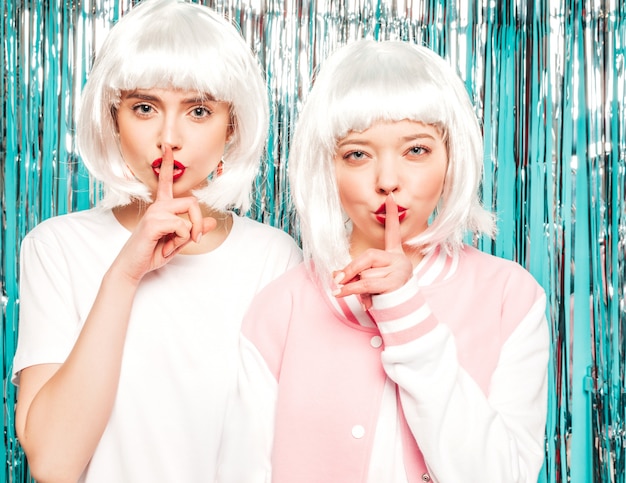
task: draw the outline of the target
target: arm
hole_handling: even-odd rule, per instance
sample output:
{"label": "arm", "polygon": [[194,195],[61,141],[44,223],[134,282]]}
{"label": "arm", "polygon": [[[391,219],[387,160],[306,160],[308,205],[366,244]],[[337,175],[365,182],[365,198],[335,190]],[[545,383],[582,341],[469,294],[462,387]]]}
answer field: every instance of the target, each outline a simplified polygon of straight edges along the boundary
{"label": "arm", "polygon": [[[40,481],[76,481],[89,461],[107,424],[116,394],[127,327],[137,287],[145,274],[165,264],[191,240],[198,240],[200,234],[212,228],[214,220],[203,219],[197,201],[192,198],[173,199],[171,195],[171,168],[168,176],[162,169],[156,201],[148,208],[141,221],[103,278],[92,307],[74,346],[63,364],[45,364],[24,368],[20,375],[20,386],[16,410],[16,431],[27,456],[32,474]],[[31,296],[37,296],[37,279],[32,279]],[[163,156],[169,160],[170,168],[174,164],[170,150]],[[179,217],[179,213],[188,213],[189,221]]]}
{"label": "arm", "polygon": [[[548,353],[548,333],[544,313],[546,296],[539,297],[504,345],[487,396],[457,361],[455,340],[447,327],[438,324],[421,298],[415,283],[411,291],[410,285],[397,293],[374,297],[374,318],[378,317],[386,348],[381,358],[388,376],[399,385],[401,402],[408,423],[431,471],[438,482],[471,481],[470,475],[477,475],[478,481],[536,482],[544,454],[543,447],[546,412],[546,373]],[[392,310],[403,303],[415,304],[416,300],[421,302],[404,316]]]}
{"label": "arm", "polygon": [[91,457],[109,418],[116,392],[127,323],[136,287],[112,267],[104,278],[91,312],[71,353],[63,364],[45,364],[28,367],[21,371],[16,414],[16,432],[27,456],[31,472],[38,481],[76,481]]}
{"label": "arm", "polygon": [[239,362],[236,386],[231,398],[220,447],[219,476],[218,481],[224,482],[269,483],[271,479],[271,455],[273,446],[278,389],[282,365],[282,361],[295,304],[289,291],[301,289],[294,282],[294,277],[287,274],[272,282],[257,294],[250,305],[242,322],[238,354]]}

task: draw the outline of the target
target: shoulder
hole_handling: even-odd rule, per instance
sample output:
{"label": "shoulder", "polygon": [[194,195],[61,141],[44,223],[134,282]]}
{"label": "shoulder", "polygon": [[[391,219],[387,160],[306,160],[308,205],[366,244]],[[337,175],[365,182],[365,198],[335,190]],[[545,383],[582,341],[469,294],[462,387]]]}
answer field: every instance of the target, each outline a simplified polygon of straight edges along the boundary
{"label": "shoulder", "polygon": [[463,287],[469,285],[467,281],[471,280],[471,289],[463,288],[471,294],[473,299],[477,301],[483,306],[492,306],[497,308],[499,314],[509,333],[523,320],[530,316],[541,318],[546,310],[546,298],[544,289],[526,269],[516,262],[485,253],[471,247],[464,247],[459,260],[459,275],[457,282]]}
{"label": "shoulder", "polygon": [[28,233],[26,238],[45,238],[53,236],[62,236],[76,232],[92,231],[96,228],[108,230],[115,220],[114,216],[110,210],[98,208],[91,208],[93,209],[84,210],[55,216],[42,221],[37,225]]}
{"label": "shoulder", "polygon": [[107,245],[113,236],[119,236],[122,240],[127,234],[117,222],[111,211],[98,208],[94,208],[51,217],[41,222],[31,230],[24,238],[21,245],[23,251],[36,246],[59,250],[63,252],[69,252],[82,247],[103,244]]}
{"label": "shoulder", "polygon": [[96,208],[48,218],[40,223],[25,236],[21,243],[20,256],[24,263],[20,264],[22,269],[28,267],[32,270],[39,266],[42,270],[52,270],[54,266],[59,270],[73,270],[80,273],[85,271],[85,266],[93,267],[101,265],[108,266],[118,251],[128,238],[129,233],[119,224],[111,211],[105,209]]}
{"label": "shoulder", "polygon": [[296,243],[290,235],[281,229],[265,224],[244,216],[239,216],[233,213],[233,230],[235,233],[244,234],[248,237],[248,241],[252,243],[278,243],[282,245],[287,245],[297,247]]}
{"label": "shoulder", "polygon": [[243,326],[244,332],[248,329],[258,324],[260,320],[275,321],[280,318],[280,314],[287,314],[291,313],[292,307],[297,303],[297,299],[305,294],[315,290],[315,286],[309,275],[303,262],[289,269],[272,281],[259,291],[250,305]]}
{"label": "shoulder", "polygon": [[300,263],[287,271],[265,286],[255,297],[249,307],[242,323],[241,333],[265,354],[282,352],[279,349],[285,341],[293,315],[299,310],[298,298],[315,290],[314,285],[307,272],[304,263]]}
{"label": "shoulder", "polygon": [[276,313],[277,304],[289,302],[293,300],[304,293],[316,288],[314,283],[310,277],[304,262],[301,262],[286,271],[264,287],[257,295],[250,309],[255,309],[261,313],[265,310]]}
{"label": "shoulder", "polygon": [[301,262],[302,258],[302,253],[295,241],[290,235],[279,229],[256,221],[249,218],[233,215],[233,224],[227,245],[229,249],[239,254],[242,260],[251,266],[262,266],[274,271],[277,275]]}
{"label": "shoulder", "polygon": [[479,250],[470,246],[464,246],[460,253],[459,260],[459,270],[461,274],[467,276],[471,275],[478,279],[491,281],[492,285],[501,285],[505,288],[514,289],[514,290],[525,289],[532,292],[543,293],[543,289],[529,272],[517,262],[499,257]]}

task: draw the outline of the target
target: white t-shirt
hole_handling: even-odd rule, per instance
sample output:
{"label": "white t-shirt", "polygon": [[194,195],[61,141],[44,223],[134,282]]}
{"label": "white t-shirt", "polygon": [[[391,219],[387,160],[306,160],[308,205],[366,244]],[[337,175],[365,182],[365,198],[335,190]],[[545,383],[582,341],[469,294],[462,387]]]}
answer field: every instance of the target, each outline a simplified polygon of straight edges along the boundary
{"label": "white t-shirt", "polygon": [[[109,422],[90,463],[80,481],[89,483],[160,482],[214,482],[228,395],[235,383],[238,335],[243,314],[252,298],[262,287],[301,260],[300,249],[285,232],[233,214],[232,231],[224,242],[212,252],[199,255],[178,255],[167,265],[146,275],[139,286],[133,305],[124,351],[118,393]],[[19,370],[42,363],[63,363],[71,350],[93,303],[103,276],[129,236],[129,232],[119,224],[110,210],[98,208],[48,219],[37,227],[23,240],[21,256],[20,317],[18,345],[14,360],[13,381],[19,385]]]}

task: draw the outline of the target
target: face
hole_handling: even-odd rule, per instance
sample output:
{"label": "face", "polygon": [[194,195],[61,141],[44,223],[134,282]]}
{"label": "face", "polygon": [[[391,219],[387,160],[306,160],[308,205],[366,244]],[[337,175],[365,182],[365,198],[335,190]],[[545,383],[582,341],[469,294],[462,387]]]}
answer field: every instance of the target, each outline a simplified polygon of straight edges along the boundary
{"label": "face", "polygon": [[362,132],[353,131],[338,141],[334,159],[336,178],[342,207],[352,221],[353,228],[350,241],[351,256],[355,257],[368,248],[384,249],[385,199],[392,192],[399,211],[401,237],[404,242],[422,233],[428,226],[428,219],[434,211],[442,194],[448,161],[446,146],[441,134],[436,127],[419,122],[404,120],[395,122],[379,122]]}
{"label": "face", "polygon": [[226,143],[231,133],[230,107],[228,103],[217,101],[199,93],[186,91],[165,89],[139,89],[132,91],[123,91],[116,117],[122,154],[127,165],[135,177],[147,186],[154,195],[156,190],[163,145],[167,144],[172,147],[175,163],[173,192],[175,197],[191,195],[191,191],[206,185],[209,174],[215,170],[224,152]]}

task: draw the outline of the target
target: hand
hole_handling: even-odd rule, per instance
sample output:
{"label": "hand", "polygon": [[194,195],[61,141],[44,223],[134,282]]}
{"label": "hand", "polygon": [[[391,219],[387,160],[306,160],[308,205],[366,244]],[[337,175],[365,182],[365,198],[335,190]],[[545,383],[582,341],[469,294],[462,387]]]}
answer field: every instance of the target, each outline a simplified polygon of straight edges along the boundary
{"label": "hand", "polygon": [[[174,198],[173,193],[173,180],[174,160],[171,146],[164,145],[163,150],[162,163],[160,168],[155,201],[148,208],[119,255],[117,260],[121,263],[129,277],[138,281],[147,273],[164,265],[187,244],[192,241],[199,243],[203,235],[214,229],[217,223],[215,219],[210,217],[203,217],[198,200],[194,197]],[[187,214],[186,218],[178,215]]]}
{"label": "hand", "polygon": [[360,296],[363,306],[367,311],[372,305],[371,296],[378,294],[390,292],[402,287],[412,276],[413,268],[411,261],[403,251],[397,205],[391,193],[385,200],[386,209],[384,241],[386,246],[384,250],[370,248],[351,261],[343,270],[334,273],[334,280],[338,287],[334,295],[340,297],[355,294]]}

